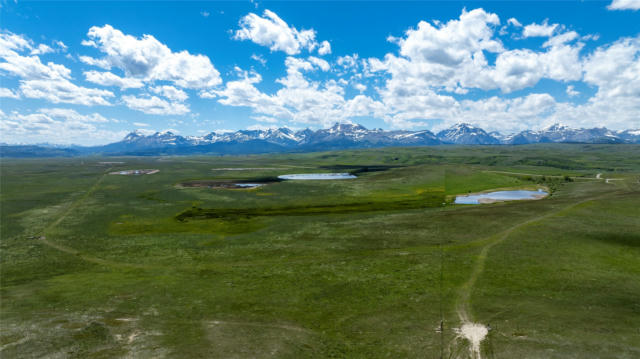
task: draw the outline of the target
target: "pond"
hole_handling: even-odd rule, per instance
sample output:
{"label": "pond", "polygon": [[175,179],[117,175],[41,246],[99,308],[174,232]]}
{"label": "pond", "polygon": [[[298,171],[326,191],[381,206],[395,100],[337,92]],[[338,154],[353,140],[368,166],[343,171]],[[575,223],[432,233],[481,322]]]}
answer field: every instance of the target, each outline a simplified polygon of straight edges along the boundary
{"label": "pond", "polygon": [[260,187],[264,185],[263,183],[235,183],[235,186],[238,188],[255,188]]}
{"label": "pond", "polygon": [[279,179],[290,180],[330,180],[353,179],[358,177],[349,173],[308,173],[306,174],[290,174],[282,175],[278,176]]}
{"label": "pond", "polygon": [[257,188],[265,185],[267,183],[253,183],[235,182],[227,181],[205,180],[196,180],[192,181],[184,182],[178,185],[179,188],[198,188],[227,189],[248,189]]}
{"label": "pond", "polygon": [[503,201],[522,200],[537,200],[545,197],[549,194],[541,189],[535,191],[525,190],[499,191],[465,195],[461,195],[457,196],[454,203],[459,204],[478,204],[499,202]]}
{"label": "pond", "polygon": [[112,172],[109,173],[112,175],[135,175],[154,174],[159,172],[159,170],[157,169],[138,169],[134,170],[127,170]]}

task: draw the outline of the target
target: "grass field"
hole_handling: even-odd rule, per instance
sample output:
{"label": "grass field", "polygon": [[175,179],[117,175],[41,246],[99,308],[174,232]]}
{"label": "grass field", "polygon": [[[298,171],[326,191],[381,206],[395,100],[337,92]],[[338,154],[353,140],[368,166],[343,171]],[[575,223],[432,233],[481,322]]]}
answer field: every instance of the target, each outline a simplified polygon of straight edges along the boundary
{"label": "grass field", "polygon": [[[530,145],[526,146],[394,148],[317,153],[210,157],[147,157],[1,160],[1,264],[0,357],[5,358],[328,358],[640,358],[640,145]],[[552,193],[544,200],[474,205],[452,205],[455,194],[510,188],[546,188]],[[352,171],[358,179],[330,181],[276,181],[278,174]],[[459,331],[464,322],[480,323],[490,328],[477,353]],[[187,181],[268,182],[257,189],[235,189],[180,186]],[[112,175],[108,172],[133,169],[160,169],[159,173],[138,176]]]}

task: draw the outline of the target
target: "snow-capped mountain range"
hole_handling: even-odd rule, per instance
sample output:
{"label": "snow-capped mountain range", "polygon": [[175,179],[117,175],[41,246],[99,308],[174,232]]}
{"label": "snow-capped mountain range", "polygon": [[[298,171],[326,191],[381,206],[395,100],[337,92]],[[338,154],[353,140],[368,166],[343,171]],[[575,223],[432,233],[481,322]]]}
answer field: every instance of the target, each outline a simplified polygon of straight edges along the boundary
{"label": "snow-capped mountain range", "polygon": [[449,143],[439,139],[431,131],[385,131],[381,129],[374,129],[370,130],[359,124],[343,124],[337,123],[330,128],[313,131],[309,129],[294,132],[292,129],[284,128],[261,130],[241,130],[234,132],[212,132],[203,136],[181,136],[168,131],[155,133],[147,135],[140,131],[131,132],[121,141],[104,147],[134,147],[147,148],[191,146],[207,146],[227,144],[234,144],[239,147],[248,144],[260,147],[260,145],[273,145],[288,149],[312,150],[321,149],[334,149],[360,147],[369,147],[425,145],[435,145]]}
{"label": "snow-capped mountain range", "polygon": [[[129,133],[122,141],[102,146],[88,147],[68,147],[79,154],[120,154],[143,155],[208,153],[225,154],[263,153],[270,152],[331,150],[338,149],[397,146],[466,145],[516,145],[536,143],[640,143],[640,129],[619,131],[613,131],[605,128],[575,129],[558,124],[553,125],[538,131],[528,130],[516,134],[504,135],[497,132],[488,133],[481,128],[464,123],[457,124],[436,134],[426,130],[419,131],[370,129],[358,124],[338,123],[328,129],[295,131],[285,128],[262,130],[241,130],[234,132],[212,132],[203,136],[181,136],[168,131],[146,134],[140,130]],[[5,150],[10,146],[3,146]]]}
{"label": "snow-capped mountain range", "polygon": [[263,141],[283,146],[336,145],[360,144],[365,147],[379,146],[456,144],[473,145],[521,144],[540,143],[637,143],[640,139],[640,130],[613,131],[605,128],[575,129],[558,124],[553,125],[538,131],[527,130],[516,134],[503,135],[498,132],[488,133],[481,128],[464,123],[457,124],[435,134],[428,130],[416,131],[387,131],[380,129],[368,129],[361,125],[337,123],[330,128],[315,131],[307,129],[295,132],[287,128],[260,130],[244,130],[220,133],[213,132],[201,137],[189,136],[183,137],[167,131],[144,136],[139,130],[131,133],[121,142],[155,146],[174,145],[203,145],[217,143],[239,143],[251,141]]}
{"label": "snow-capped mountain range", "polygon": [[512,144],[542,143],[559,142],[590,143],[638,143],[640,136],[640,130],[611,131],[605,128],[579,129],[573,129],[563,125],[555,124],[540,131],[534,131],[528,130],[512,135],[503,138],[503,143]]}

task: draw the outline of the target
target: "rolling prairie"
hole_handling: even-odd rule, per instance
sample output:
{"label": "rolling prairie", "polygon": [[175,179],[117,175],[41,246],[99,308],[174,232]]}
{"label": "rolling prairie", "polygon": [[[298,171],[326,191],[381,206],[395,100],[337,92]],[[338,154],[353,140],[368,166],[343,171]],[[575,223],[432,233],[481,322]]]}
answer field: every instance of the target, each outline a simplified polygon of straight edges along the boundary
{"label": "rolling prairie", "polygon": [[[0,353],[2,357],[141,358],[302,358],[462,358],[479,355],[484,358],[634,358],[640,356],[640,145],[554,145],[394,148],[249,156],[99,157],[1,160],[1,322]],[[551,195],[541,200],[472,205],[453,205],[455,195],[497,189],[529,189],[545,188]],[[464,321],[480,323],[489,329],[476,354],[459,331]],[[325,181],[278,180],[281,174],[351,172],[356,179]],[[139,169],[159,171],[148,174],[110,174]],[[262,183],[256,188],[238,188],[228,183]]]}

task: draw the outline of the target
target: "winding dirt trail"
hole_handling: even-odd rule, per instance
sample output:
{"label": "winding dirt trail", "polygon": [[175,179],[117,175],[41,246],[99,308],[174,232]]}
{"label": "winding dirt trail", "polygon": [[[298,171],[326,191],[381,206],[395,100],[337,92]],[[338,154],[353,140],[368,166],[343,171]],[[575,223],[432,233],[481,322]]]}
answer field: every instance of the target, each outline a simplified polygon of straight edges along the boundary
{"label": "winding dirt trail", "polygon": [[98,187],[104,179],[109,173],[113,167],[108,168],[103,174],[87,191],[84,195],[70,205],[62,214],[59,218],[44,228],[40,233],[40,235],[46,234],[46,232],[52,229],[61,223],[70,213],[87,199]]}
{"label": "winding dirt trail", "polygon": [[460,288],[456,302],[456,312],[461,325],[457,331],[458,337],[466,340],[469,344],[469,354],[472,359],[481,359],[481,343],[488,333],[489,328],[482,324],[473,322],[473,318],[470,299],[472,291],[478,279],[484,270],[485,264],[489,251],[496,245],[506,240],[512,233],[529,225],[549,218],[569,210],[581,204],[598,199],[607,195],[606,194],[601,196],[589,198],[570,204],[560,209],[552,211],[546,214],[535,217],[515,225],[497,234],[487,238],[488,242],[481,250],[478,255],[472,271],[468,279]]}
{"label": "winding dirt trail", "polygon": [[45,236],[41,236],[37,239],[42,243],[50,247],[62,252],[77,256],[80,259],[84,261],[102,265],[114,267],[137,268],[148,268],[148,266],[123,262],[118,262],[104,259],[89,255],[81,252],[73,248],[57,243],[47,240]]}
{"label": "winding dirt trail", "polygon": [[87,192],[74,202],[54,221],[47,226],[36,235],[41,243],[59,251],[73,255],[84,261],[107,266],[126,268],[147,268],[147,266],[122,262],[111,261],[86,254],[78,250],[52,241],[46,238],[46,234],[61,223],[67,216],[77,208],[88,198],[92,195],[102,182],[108,175],[112,168],[111,166],[87,191]]}

